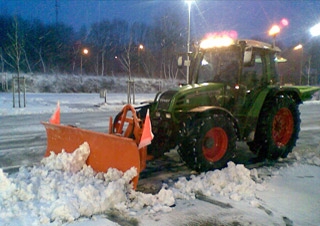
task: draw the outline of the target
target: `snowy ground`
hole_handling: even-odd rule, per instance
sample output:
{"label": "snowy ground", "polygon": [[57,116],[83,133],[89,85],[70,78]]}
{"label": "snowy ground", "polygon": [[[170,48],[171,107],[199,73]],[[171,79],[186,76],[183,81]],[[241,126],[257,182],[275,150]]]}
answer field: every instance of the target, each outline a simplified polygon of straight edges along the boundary
{"label": "snowy ground", "polygon": [[[74,154],[53,155],[39,163],[29,160],[34,166],[20,167],[19,172],[7,174],[5,170],[0,169],[0,225],[16,226],[21,225],[137,225],[320,225],[320,189],[320,101],[310,101],[300,106],[302,122],[300,136],[297,146],[289,157],[275,163],[261,164],[256,168],[248,167],[230,162],[226,168],[201,174],[190,172],[180,161],[174,150],[167,157],[177,168],[160,170],[158,181],[153,176],[141,179],[141,183],[157,181],[162,183],[160,191],[154,194],[132,190],[129,182],[135,174],[134,168],[124,174],[113,169],[104,174],[94,172],[84,162],[91,148],[85,143]],[[103,99],[99,99],[99,94],[27,94],[27,108],[12,108],[12,98],[10,94],[0,93],[0,123],[5,123],[6,127],[0,126],[0,140],[9,139],[8,135],[29,130],[27,127],[11,128],[18,115],[21,121],[27,116],[51,115],[58,99],[61,105],[61,116],[69,114],[106,112],[110,114],[119,111],[126,100],[126,94],[108,94],[107,104],[103,104]],[[152,99],[153,94],[139,94],[136,101]],[[85,119],[93,125],[99,123],[99,120],[90,116]],[[0,157],[10,153],[7,149],[1,145]],[[26,145],[25,150],[31,149]],[[62,123],[66,123],[62,117]]]}

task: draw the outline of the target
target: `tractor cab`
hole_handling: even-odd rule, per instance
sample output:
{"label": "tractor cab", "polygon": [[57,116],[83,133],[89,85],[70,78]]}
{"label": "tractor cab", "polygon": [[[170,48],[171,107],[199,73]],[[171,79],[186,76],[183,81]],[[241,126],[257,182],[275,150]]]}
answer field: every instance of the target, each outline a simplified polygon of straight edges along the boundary
{"label": "tractor cab", "polygon": [[[274,84],[278,81],[274,72],[276,68],[275,64],[276,54],[280,49],[269,44],[257,41],[249,40],[233,40],[229,38],[220,38],[217,40],[213,38],[204,40],[201,42],[199,51],[194,54],[192,65],[192,82],[197,84],[205,82],[219,82],[226,83],[230,85],[235,85],[239,84],[247,86],[251,88],[256,85],[269,84]],[[264,65],[271,65],[271,70],[267,70],[267,66]]]}
{"label": "tractor cab", "polygon": [[194,85],[205,84],[213,89],[218,86],[221,87],[221,92],[214,97],[218,100],[220,106],[228,110],[239,117],[246,115],[252,104],[260,92],[270,86],[275,86],[279,85],[279,81],[276,66],[276,56],[280,49],[270,44],[258,41],[245,39],[241,40],[234,40],[228,37],[214,37],[205,39],[201,42],[198,50],[194,53],[190,54],[191,58],[190,67],[190,80],[189,85]]}

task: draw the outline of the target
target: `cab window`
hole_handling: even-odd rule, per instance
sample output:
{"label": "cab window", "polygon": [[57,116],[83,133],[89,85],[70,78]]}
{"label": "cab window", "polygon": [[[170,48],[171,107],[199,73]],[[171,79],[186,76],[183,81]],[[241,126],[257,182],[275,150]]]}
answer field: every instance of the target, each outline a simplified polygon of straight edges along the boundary
{"label": "cab window", "polygon": [[263,73],[264,75],[263,66],[264,60],[262,54],[256,51],[253,56],[254,58],[254,63],[248,66],[245,66],[243,69],[242,74],[240,80],[240,84],[246,85],[248,89],[251,89],[258,86],[263,83]]}

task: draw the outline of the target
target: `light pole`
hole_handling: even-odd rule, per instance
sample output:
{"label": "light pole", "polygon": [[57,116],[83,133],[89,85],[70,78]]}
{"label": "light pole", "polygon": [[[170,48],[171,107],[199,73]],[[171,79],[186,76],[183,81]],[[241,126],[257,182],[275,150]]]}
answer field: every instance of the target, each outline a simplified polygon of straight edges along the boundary
{"label": "light pole", "polygon": [[188,29],[187,46],[187,73],[186,71],[187,77],[187,84],[189,84],[189,80],[190,66],[190,59],[189,55],[190,49],[190,32],[191,28],[190,30],[191,14],[191,4],[194,2],[191,0],[187,0],[186,2],[188,5]]}
{"label": "light pole", "polygon": [[299,78],[300,80],[300,86],[302,82],[302,73],[303,59],[303,54],[304,56],[303,49],[303,45],[301,44],[299,44],[292,49],[296,51],[298,50],[301,50],[301,54],[300,67],[300,76],[299,74],[300,78]]}
{"label": "light pole", "polygon": [[141,53],[140,53],[144,48],[144,47],[141,43],[138,48],[138,73],[140,77],[140,68],[141,58],[140,60],[141,56],[140,58]]}
{"label": "light pole", "polygon": [[86,48],[84,48],[81,53],[80,60],[80,74],[82,75],[83,61],[82,57],[84,56],[82,55],[87,55],[89,52],[90,51]]}
{"label": "light pole", "polygon": [[307,72],[308,76],[308,87],[310,84],[310,71],[311,61],[312,55],[310,55],[308,59],[308,74]]}
{"label": "light pole", "polygon": [[[313,38],[314,37],[319,36],[320,34],[320,23],[317,24],[310,28],[310,32]],[[310,84],[309,81],[310,72],[311,60],[312,56],[311,54],[308,60],[309,67],[308,68],[308,85]]]}

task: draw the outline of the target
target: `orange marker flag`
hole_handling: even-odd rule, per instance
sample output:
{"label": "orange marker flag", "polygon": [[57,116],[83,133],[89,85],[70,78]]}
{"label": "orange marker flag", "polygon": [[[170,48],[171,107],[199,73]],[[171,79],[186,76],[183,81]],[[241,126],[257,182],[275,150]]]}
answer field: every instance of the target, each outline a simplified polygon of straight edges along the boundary
{"label": "orange marker flag", "polygon": [[58,100],[56,109],[55,111],[51,117],[49,121],[51,124],[60,124],[60,104]]}
{"label": "orange marker flag", "polygon": [[149,110],[148,108],[145,121],[141,138],[138,148],[139,149],[148,145],[152,143],[151,142],[154,136],[152,132],[152,130],[150,118],[149,114]]}

